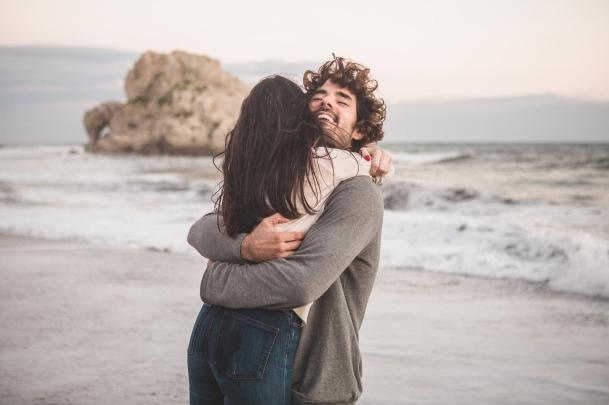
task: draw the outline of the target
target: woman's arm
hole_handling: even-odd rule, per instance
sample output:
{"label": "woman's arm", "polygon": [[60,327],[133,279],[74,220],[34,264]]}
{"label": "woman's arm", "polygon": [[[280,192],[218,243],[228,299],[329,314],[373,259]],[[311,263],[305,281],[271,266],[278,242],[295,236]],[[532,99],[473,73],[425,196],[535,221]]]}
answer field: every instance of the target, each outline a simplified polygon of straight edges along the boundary
{"label": "woman's arm", "polygon": [[[390,153],[383,150],[373,144],[369,144],[361,149],[359,154],[348,150],[334,149],[328,149],[329,154],[325,152],[324,148],[317,148],[316,153],[323,157],[318,160],[322,166],[320,171],[328,176],[328,172],[338,182],[356,176],[368,175],[374,178],[375,183],[380,184],[392,177],[395,173],[395,169],[393,165],[393,158]],[[330,167],[329,171],[326,167]]]}
{"label": "woman's arm", "polygon": [[392,166],[393,159],[392,155],[388,152],[382,149],[375,143],[370,143],[363,146],[360,150],[360,152],[364,158],[371,161],[370,175],[374,178],[376,183],[382,183],[383,178],[387,179],[393,175],[393,164]]}

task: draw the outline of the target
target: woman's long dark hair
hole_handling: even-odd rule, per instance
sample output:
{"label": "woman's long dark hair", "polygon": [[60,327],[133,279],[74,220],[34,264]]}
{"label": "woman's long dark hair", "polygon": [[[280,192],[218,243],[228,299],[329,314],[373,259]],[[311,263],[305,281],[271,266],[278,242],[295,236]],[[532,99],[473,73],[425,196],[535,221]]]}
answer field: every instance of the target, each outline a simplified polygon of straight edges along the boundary
{"label": "woman's long dark hair", "polygon": [[308,214],[315,212],[305,199],[304,190],[307,183],[317,193],[319,189],[315,173],[312,148],[319,146],[329,146],[329,141],[309,113],[306,96],[296,83],[281,76],[271,76],[258,83],[243,102],[239,117],[233,129],[227,134],[222,169],[224,179],[215,202],[216,212],[222,216],[227,234],[233,236],[238,233],[251,231],[263,218],[278,212],[288,219],[296,218],[305,213],[298,211],[299,200]]}

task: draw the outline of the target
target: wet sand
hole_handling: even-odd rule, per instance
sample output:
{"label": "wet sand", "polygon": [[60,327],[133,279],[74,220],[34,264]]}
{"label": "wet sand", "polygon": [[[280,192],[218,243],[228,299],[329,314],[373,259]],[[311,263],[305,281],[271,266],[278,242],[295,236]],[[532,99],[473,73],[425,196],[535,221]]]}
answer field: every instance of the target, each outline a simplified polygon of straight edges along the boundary
{"label": "wet sand", "polygon": [[[0,242],[0,404],[164,404],[187,403],[186,348],[193,323],[201,304],[197,291],[204,261],[196,256],[140,250],[123,250],[71,242],[60,242],[3,235]],[[360,336],[363,355],[364,391],[360,404],[609,404],[609,301],[552,292],[540,285],[506,280],[493,280],[401,270],[381,269]]]}

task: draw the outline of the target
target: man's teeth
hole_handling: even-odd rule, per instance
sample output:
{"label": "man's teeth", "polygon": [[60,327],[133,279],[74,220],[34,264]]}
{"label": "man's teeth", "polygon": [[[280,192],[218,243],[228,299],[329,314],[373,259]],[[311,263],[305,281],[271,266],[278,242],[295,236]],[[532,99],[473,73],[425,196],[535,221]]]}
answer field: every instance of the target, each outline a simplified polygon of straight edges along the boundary
{"label": "man's teeth", "polygon": [[318,114],[318,118],[319,120],[328,122],[334,124],[336,124],[336,120],[332,116],[328,114],[322,113],[323,114]]}

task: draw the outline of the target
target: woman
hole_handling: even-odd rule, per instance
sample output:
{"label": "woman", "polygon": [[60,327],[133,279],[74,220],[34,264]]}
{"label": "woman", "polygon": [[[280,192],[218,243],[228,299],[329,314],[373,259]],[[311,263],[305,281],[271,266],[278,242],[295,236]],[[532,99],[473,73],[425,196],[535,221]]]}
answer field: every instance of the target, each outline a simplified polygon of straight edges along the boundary
{"label": "woman", "polygon": [[[224,179],[215,210],[223,217],[226,231],[230,236],[243,232],[250,232],[262,219],[277,212],[292,221],[282,226],[282,230],[307,230],[315,220],[332,189],[342,180],[358,175],[368,175],[369,163],[357,154],[332,148],[334,136],[325,135],[310,116],[305,95],[296,84],[278,75],[261,80],[244,101],[235,128],[228,134],[222,171]],[[292,310],[278,311],[251,309],[234,310],[205,304],[196,321],[188,348],[188,360],[191,404],[290,404],[293,360],[300,335],[300,328],[307,319],[308,306]]]}

